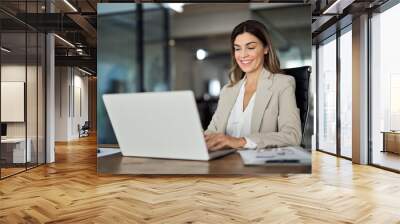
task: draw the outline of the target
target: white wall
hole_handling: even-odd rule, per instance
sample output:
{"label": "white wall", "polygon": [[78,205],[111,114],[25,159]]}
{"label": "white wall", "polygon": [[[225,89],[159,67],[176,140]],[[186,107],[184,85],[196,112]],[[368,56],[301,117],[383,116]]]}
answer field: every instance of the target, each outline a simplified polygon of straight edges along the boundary
{"label": "white wall", "polygon": [[67,117],[69,116],[68,105],[69,96],[68,95],[68,86],[70,82],[69,80],[68,71],[68,67],[56,67],[55,72],[55,129],[55,141],[67,141],[68,137],[68,132]]}
{"label": "white wall", "polygon": [[[87,122],[88,120],[88,77],[86,76],[82,76],[82,73],[79,72],[77,75],[77,70],[75,70],[74,73],[74,82],[73,84],[75,89],[73,98],[74,100],[74,108],[71,110],[73,111],[72,116],[71,125],[72,129],[71,132],[72,138],[77,138],[79,137],[78,128],[77,129],[78,124],[82,126],[86,120]],[[77,92],[80,91],[80,93]]]}
{"label": "white wall", "polygon": [[[1,67],[1,81],[18,82],[24,82],[26,86],[26,107],[25,105],[21,108],[23,113],[26,113],[26,120],[22,122],[7,122],[7,138],[24,138],[26,135],[29,140],[31,151],[32,161],[36,162],[36,158],[38,158],[40,163],[44,163],[45,137],[45,132],[44,128],[45,124],[44,107],[45,94],[44,85],[44,75],[42,71],[42,67],[38,67],[29,65],[13,63],[15,64],[3,64]],[[1,110],[12,110],[12,109],[3,107]],[[2,98],[7,97],[2,94]],[[14,111],[6,111],[12,113]]]}
{"label": "white wall", "polygon": [[[1,81],[6,81],[4,82],[10,81],[25,82],[26,84],[26,68],[28,76],[32,74],[36,74],[36,67],[32,66],[28,66],[15,64],[9,64],[7,65],[2,65],[1,70]],[[7,137],[25,137],[25,130],[26,122],[7,122]],[[31,99],[32,97],[36,98],[36,89],[28,88],[27,96],[28,96],[27,102],[28,104],[34,100]],[[28,113],[28,122],[36,121],[36,114]],[[30,122],[27,129],[34,128]],[[7,110],[7,108],[1,108],[1,110]],[[35,105],[30,105],[36,108],[36,103]],[[36,85],[36,81],[32,84]],[[28,131],[28,138],[30,131]],[[33,92],[28,91],[32,90]],[[30,110],[27,112],[31,112]],[[35,125],[34,129],[36,129]],[[27,78],[30,79],[30,77]]]}
{"label": "white wall", "polygon": [[88,78],[81,72],[75,68],[67,67],[56,67],[56,75],[55,108],[55,141],[68,141],[79,138],[78,125],[83,125],[88,119]]}

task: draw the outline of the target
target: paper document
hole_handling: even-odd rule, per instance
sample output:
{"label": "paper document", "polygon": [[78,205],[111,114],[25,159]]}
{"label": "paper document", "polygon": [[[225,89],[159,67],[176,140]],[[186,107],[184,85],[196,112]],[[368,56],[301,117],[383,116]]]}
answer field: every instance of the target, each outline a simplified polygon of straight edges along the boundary
{"label": "paper document", "polygon": [[284,164],[311,164],[311,153],[305,150],[300,147],[280,147],[282,148],[277,148],[263,149],[258,151],[256,150],[244,150],[238,151],[240,154],[243,161],[245,165],[261,165]]}

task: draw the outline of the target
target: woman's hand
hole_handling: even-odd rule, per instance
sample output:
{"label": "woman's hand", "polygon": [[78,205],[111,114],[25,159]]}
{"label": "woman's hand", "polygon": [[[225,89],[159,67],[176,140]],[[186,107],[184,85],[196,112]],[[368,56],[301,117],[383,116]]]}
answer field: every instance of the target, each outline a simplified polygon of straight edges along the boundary
{"label": "woman's hand", "polygon": [[223,149],[232,148],[238,149],[244,147],[246,143],[246,141],[244,137],[239,138],[228,136],[221,133],[214,133],[216,134],[212,134],[204,135],[208,150],[211,151],[215,151]]}

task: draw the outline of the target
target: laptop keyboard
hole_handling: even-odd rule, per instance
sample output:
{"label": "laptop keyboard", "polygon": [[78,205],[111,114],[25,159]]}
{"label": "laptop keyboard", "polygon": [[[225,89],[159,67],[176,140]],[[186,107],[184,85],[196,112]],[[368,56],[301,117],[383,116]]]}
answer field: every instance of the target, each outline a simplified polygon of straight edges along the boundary
{"label": "laptop keyboard", "polygon": [[235,151],[235,149],[224,149],[226,150],[221,150],[209,152],[209,155],[210,159],[213,159],[226,155]]}

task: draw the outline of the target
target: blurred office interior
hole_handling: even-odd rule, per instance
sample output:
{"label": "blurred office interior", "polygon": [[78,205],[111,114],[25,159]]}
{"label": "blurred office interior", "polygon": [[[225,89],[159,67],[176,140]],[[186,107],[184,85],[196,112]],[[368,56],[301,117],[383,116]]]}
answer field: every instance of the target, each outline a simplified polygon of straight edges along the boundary
{"label": "blurred office interior", "polygon": [[[220,89],[228,82],[228,77],[231,64],[230,35],[234,27],[245,20],[254,19],[262,22],[268,27],[281,61],[282,68],[298,67],[307,65],[311,66],[311,6],[302,4],[237,3],[233,4],[223,3],[215,4],[183,4],[181,12],[173,10],[161,4],[149,3],[141,6],[124,3],[105,3],[99,5],[98,31],[99,45],[98,52],[99,92],[119,92],[185,90],[192,90],[195,95],[204,129],[206,128],[216,107]],[[100,119],[99,125],[104,132],[99,133],[99,144],[116,144],[108,119]],[[99,117],[106,117],[103,104],[99,103]]]}

